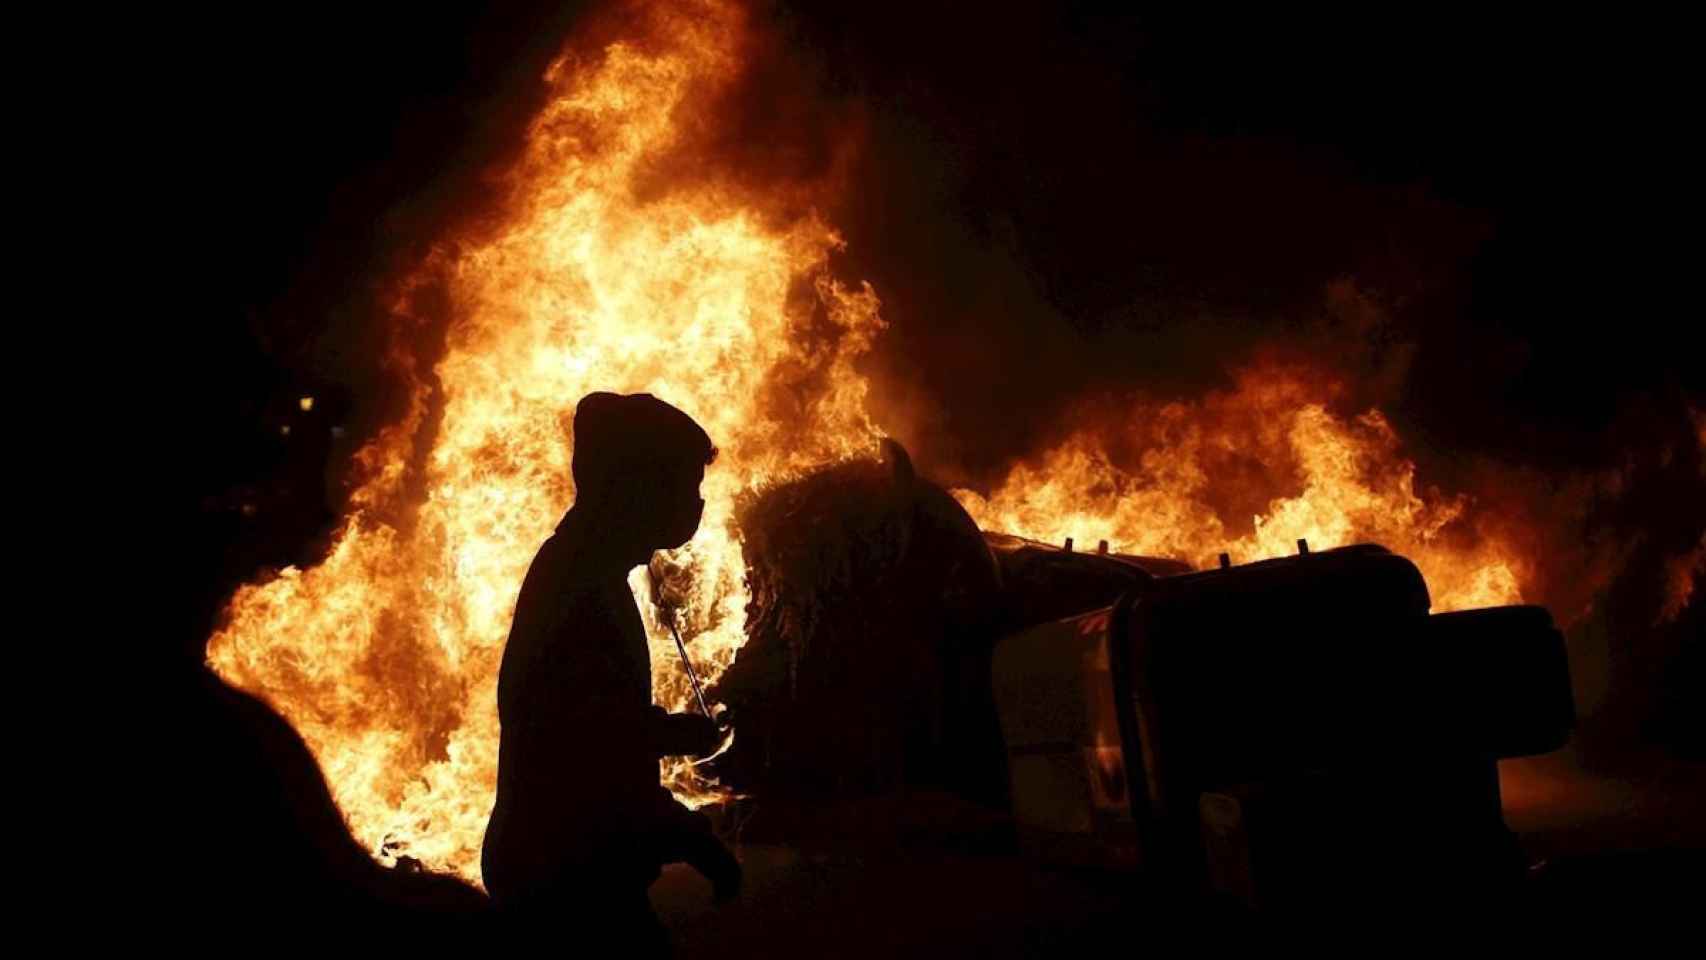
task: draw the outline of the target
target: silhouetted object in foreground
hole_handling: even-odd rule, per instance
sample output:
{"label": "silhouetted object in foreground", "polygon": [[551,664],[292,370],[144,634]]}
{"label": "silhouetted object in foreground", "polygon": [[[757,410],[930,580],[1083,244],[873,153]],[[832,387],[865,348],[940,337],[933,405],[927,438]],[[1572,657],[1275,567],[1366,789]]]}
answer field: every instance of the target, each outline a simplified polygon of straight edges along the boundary
{"label": "silhouetted object in foreground", "polygon": [[1157,579],[1106,607],[1004,639],[994,658],[994,680],[1012,771],[1014,811],[1024,845],[1046,858],[1131,864],[1283,912],[1403,913],[1429,909],[1457,915],[1511,906],[1524,874],[1524,855],[1503,819],[1496,761],[1552,751],[1565,744],[1575,719],[1563,638],[1543,607],[1508,606],[1430,615],[1431,600],[1421,573],[1410,561],[1368,544],[1311,553],[1301,542],[1299,555]]}
{"label": "silhouetted object in foreground", "polygon": [[427,872],[408,860],[391,869],[375,861],[350,834],[315,759],[295,729],[258,699],[230,687],[209,672],[198,669],[171,690],[170,715],[177,725],[168,738],[181,765],[159,757],[146,773],[183,797],[164,819],[150,824],[166,845],[158,857],[141,860],[174,880],[163,892],[167,899],[147,920],[161,929],[195,929],[201,937],[234,931],[291,937],[332,923],[391,929],[438,940],[468,930],[488,909],[485,896],[453,877]]}
{"label": "silhouetted object in foreground", "polygon": [[1184,563],[1108,553],[1073,552],[1001,534],[985,533],[948,491],[915,473],[907,452],[892,440],[884,440],[881,458],[846,460],[766,489],[744,502],[739,516],[748,571],[747,643],[713,691],[739,719],[737,741],[713,766],[720,781],[759,800],[742,827],[747,837],[867,853],[886,845],[986,852],[1011,848],[1006,751],[990,687],[990,658],[1000,638],[1022,628],[1102,607],[1160,577],[1190,570]]}
{"label": "silhouetted object in foreground", "polygon": [[[972,521],[946,492],[916,477],[904,452],[890,441],[883,460],[850,460],[765,491],[744,506],[741,518],[749,581],[748,642],[715,690],[738,718],[740,735],[730,754],[716,761],[719,778],[768,801],[764,816],[828,812],[833,802],[909,789],[954,788],[976,793],[970,774],[985,772],[983,797],[997,803],[1003,786],[999,730],[983,684],[959,688],[954,680],[978,677],[978,670],[957,668],[979,656],[992,635],[987,616],[1000,587],[993,561]],[[989,763],[961,770],[980,745]],[[832,814],[830,832],[839,835],[843,825]]]}
{"label": "silhouetted object in foreground", "polygon": [[713,721],[698,715],[670,715],[653,705],[647,638],[626,577],[655,551],[680,546],[696,531],[704,507],[697,490],[715,450],[705,432],[685,414],[649,396],[594,393],[579,402],[574,421],[575,504],[539,551],[521,588],[498,682],[501,735],[497,797],[483,847],[484,880],[504,917],[523,926],[541,921],[593,944],[600,929],[621,938],[624,954],[666,947],[664,931],[650,908],[646,891],[665,863],[688,862],[711,880],[720,900],[739,890],[740,866],[711,832],[708,819],[681,806],[659,785],[659,757],[710,753],[721,737]]}

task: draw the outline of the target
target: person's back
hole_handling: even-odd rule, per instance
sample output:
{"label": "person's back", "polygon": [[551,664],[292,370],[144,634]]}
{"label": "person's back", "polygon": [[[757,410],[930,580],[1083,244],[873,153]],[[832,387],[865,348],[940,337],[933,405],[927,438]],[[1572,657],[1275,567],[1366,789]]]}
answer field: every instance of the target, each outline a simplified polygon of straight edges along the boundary
{"label": "person's back", "polygon": [[[539,551],[524,582],[500,672],[499,707],[501,730],[498,792],[484,852],[484,881],[495,897],[512,900],[544,882],[565,863],[578,860],[583,869],[618,856],[620,851],[597,851],[598,841],[633,832],[644,823],[624,824],[657,787],[657,758],[650,756],[633,719],[652,704],[644,631],[625,582],[590,556],[585,536],[561,528]],[[612,721],[628,713],[628,725]]]}
{"label": "person's back", "polygon": [[652,398],[593,394],[576,412],[576,504],[539,551],[522,585],[499,677],[500,750],[497,798],[483,848],[484,882],[501,910],[511,916],[548,916],[553,924],[573,915],[663,943],[645,893],[664,862],[687,861],[706,873],[724,896],[739,886],[739,867],[711,835],[705,818],[684,809],[658,785],[659,756],[708,752],[720,737],[707,717],[666,714],[652,704],[649,655],[644,628],[625,578],[656,549],[678,546],[692,535],[702,509],[696,487],[714,450],[695,423]]}

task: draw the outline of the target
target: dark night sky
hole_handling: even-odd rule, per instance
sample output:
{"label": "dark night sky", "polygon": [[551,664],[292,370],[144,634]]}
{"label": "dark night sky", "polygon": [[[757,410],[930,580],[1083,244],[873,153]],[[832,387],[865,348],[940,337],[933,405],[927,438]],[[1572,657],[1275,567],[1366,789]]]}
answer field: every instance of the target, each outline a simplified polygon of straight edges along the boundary
{"label": "dark night sky", "polygon": [[[785,83],[809,85],[827,113],[860,111],[865,139],[848,208],[834,213],[851,241],[845,270],[874,281],[895,328],[878,362],[883,383],[932,411],[914,441],[943,469],[987,470],[1019,451],[964,439],[1001,433],[1006,444],[1028,442],[1083,379],[1185,385],[1209,382],[1253,343],[1274,340],[1321,310],[1326,283],[1348,276],[1393,310],[1397,338],[1420,343],[1411,389],[1428,393],[1395,411],[1422,432],[1450,429],[1454,445],[1499,448],[1509,431],[1557,424],[1528,443],[1535,454],[1579,459],[1580,428],[1605,427],[1628,396],[1700,376],[1678,323],[1683,251],[1661,229],[1693,199],[1681,140],[1681,59],[1668,57],[1665,25],[1457,15],[1433,7],[1360,14],[1149,12],[1110,16],[1091,4],[1014,4],[1003,14],[919,13],[920,5],[878,2],[785,8],[771,15],[809,65],[778,74]],[[247,350],[248,315],[275,341],[273,361],[299,374],[307,347],[447,213],[479,202],[474,169],[500,159],[535,101],[535,77],[577,15],[572,4],[505,4],[500,11],[296,6],[197,25],[229,37],[167,67],[176,79],[166,114],[187,147],[185,195],[210,282],[195,292],[192,329],[213,353]],[[1020,358],[1043,358],[1046,380],[998,432],[965,420]],[[758,128],[762,136],[788,138],[800,131]],[[944,364],[974,339],[982,350]]]}
{"label": "dark night sky", "polygon": [[[1384,340],[1414,350],[1407,375],[1377,398],[1416,449],[1491,456],[1548,470],[1590,470],[1618,457],[1633,434],[1673,435],[1686,397],[1703,406],[1703,366],[1689,346],[1694,311],[1686,246],[1670,235],[1696,220],[1696,162],[1686,151],[1682,34],[1674,24],[1385,7],[1356,14],[1187,10],[1103,14],[1100,4],[1012,4],[1001,10],[880,1],[769,8],[763,16],[793,50],[756,113],[804,101],[821,110],[744,118],[754,133],[807,147],[778,153],[807,168],[823,158],[809,147],[845,127],[862,135],[845,208],[829,212],[850,243],[837,269],[874,283],[892,326],[871,361],[877,404],[928,471],[946,480],[985,480],[1047,438],[1070,403],[1087,391],[1128,386],[1192,396],[1263,347],[1320,343],[1328,284],[1348,279],[1388,316]],[[148,122],[180,264],[193,265],[178,304],[187,504],[198,530],[198,590],[185,612],[198,624],[246,568],[302,558],[336,511],[322,492],[330,444],[281,446],[270,423],[303,391],[326,398],[316,416],[351,424],[351,443],[375,416],[358,337],[379,286],[449,219],[480,203],[479,169],[502,161],[540,93],[536,79],[580,13],[574,5],[308,4],[164,25],[182,42],[166,45],[148,73],[163,86]],[[272,537],[209,502],[290,477]],[[1023,368],[1029,389],[1003,390]]]}

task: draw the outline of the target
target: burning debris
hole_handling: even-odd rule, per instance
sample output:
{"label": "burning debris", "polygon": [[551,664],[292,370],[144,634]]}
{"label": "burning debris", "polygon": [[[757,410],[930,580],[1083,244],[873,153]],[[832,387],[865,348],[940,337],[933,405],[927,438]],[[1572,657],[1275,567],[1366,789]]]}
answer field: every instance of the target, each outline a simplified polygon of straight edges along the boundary
{"label": "burning debris", "polygon": [[904,450],[889,441],[884,461],[854,459],[754,495],[740,513],[752,595],[747,608],[748,643],[714,690],[717,699],[729,704],[739,731],[732,755],[721,767],[738,787],[773,795],[844,796],[883,793],[936,772],[952,779],[966,693],[950,686],[955,666],[987,650],[1000,591],[999,571],[976,526],[944,490],[915,476]]}
{"label": "burning debris", "polygon": [[[839,281],[829,265],[842,240],[795,183],[773,194],[694,179],[681,153],[696,141],[691,125],[739,76],[747,16],[731,4],[709,0],[679,8],[640,7],[630,37],[599,50],[567,52],[544,77],[554,95],[532,125],[494,211],[438,243],[396,288],[388,359],[407,399],[401,414],[357,453],[349,510],[322,561],[237,590],[207,650],[218,676],[264,699],[299,731],[360,847],[384,863],[414,864],[479,882],[478,852],[496,781],[496,671],[522,571],[573,496],[567,410],[591,390],[655,393],[704,424],[722,452],[705,480],[706,514],[699,536],[632,578],[651,634],[654,699],[671,710],[688,710],[698,697],[677,656],[676,636],[736,728],[733,750],[710,765],[670,764],[664,781],[689,806],[714,803],[736,790],[794,791],[798,796],[879,792],[933,776],[982,799],[1001,797],[1007,784],[991,692],[979,684],[1000,635],[1109,604],[1150,582],[1230,552],[1240,563],[1288,553],[1299,538],[1325,549],[1372,539],[1416,560],[1440,610],[1521,602],[1537,587],[1532,549],[1517,533],[1487,525],[1470,498],[1419,487],[1394,427],[1375,409],[1347,418],[1306,372],[1259,365],[1242,371],[1233,389],[1192,402],[1135,402],[1112,423],[1081,425],[1035,462],[1017,467],[991,491],[943,490],[920,478],[867,412],[867,381],[855,366],[884,326],[873,290]],[[1672,594],[1687,599],[1699,554],[1673,568]],[[1057,549],[1069,537],[1107,549]],[[327,406],[300,396],[302,414]]]}
{"label": "burning debris", "polygon": [[[1553,751],[1565,742],[1575,718],[1562,636],[1541,607],[1504,607],[1430,616],[1428,587],[1414,564],[1375,545],[1359,545],[1150,580],[1103,608],[1023,632],[998,646],[994,681],[1012,767],[1014,813],[1028,844],[1044,857],[1142,866],[1187,882],[1207,870],[1216,886],[1254,901],[1300,897],[1320,905],[1395,899],[1365,884],[1368,831],[1391,816],[1404,823],[1404,839],[1386,839],[1387,854],[1404,858],[1403,876],[1382,881],[1432,899],[1464,895],[1480,883],[1515,885],[1524,865],[1502,817],[1495,759]],[[1333,809],[1350,790],[1377,790],[1385,799],[1379,813]]]}
{"label": "burning debris", "polygon": [[982,527],[1055,543],[1067,537],[1102,538],[1133,552],[1183,559],[1195,567],[1209,567],[1221,551],[1240,561],[1286,555],[1300,538],[1325,547],[1364,540],[1383,543],[1414,559],[1427,575],[1440,610],[1520,601],[1532,564],[1519,547],[1497,532],[1482,530],[1471,498],[1416,488],[1414,464],[1400,454],[1399,437],[1378,410],[1344,419],[1328,409],[1333,387],[1298,369],[1260,364],[1240,372],[1234,388],[1196,401],[1138,405],[1110,423],[1094,423],[1072,434],[1033,464],[1018,464],[998,488],[986,496],[965,489],[955,492]]}
{"label": "burning debris", "polygon": [[1092,555],[1074,551],[1069,537],[1061,548],[1006,534],[987,532],[983,535],[996,557],[1005,589],[999,605],[1002,628],[1011,631],[1071,616],[1107,605],[1159,576],[1169,576],[1187,572],[1192,568],[1180,561],[1115,553],[1103,549]]}
{"label": "burning debris", "polygon": [[[707,682],[714,682],[745,641],[746,573],[733,512],[739,494],[874,448],[877,432],[864,411],[864,382],[851,368],[881,324],[871,291],[843,286],[826,269],[836,234],[791,195],[774,205],[691,179],[636,195],[635,182],[683,141],[682,118],[738,78],[745,13],[728,3],[638,9],[623,40],[586,56],[566,54],[546,75],[555,96],[534,121],[499,210],[463,235],[445,239],[400,286],[392,326],[391,369],[403,382],[404,413],[358,453],[349,513],[323,561],[238,590],[207,650],[218,675],[263,697],[303,734],[360,844],[388,862],[401,855],[477,882],[480,839],[492,804],[496,757],[495,677],[517,585],[529,559],[572,499],[567,410],[592,390],[653,393],[703,423],[721,450],[703,486],[707,505],[701,531],[674,559],[692,572],[692,593],[679,604],[679,628]],[[693,696],[666,627],[650,621],[655,698],[670,709],[685,710]],[[666,782],[687,804],[704,805],[719,794],[683,761],[666,769]],[[421,346],[419,329],[446,322],[442,348]],[[650,594],[642,570],[632,581],[638,598]]]}

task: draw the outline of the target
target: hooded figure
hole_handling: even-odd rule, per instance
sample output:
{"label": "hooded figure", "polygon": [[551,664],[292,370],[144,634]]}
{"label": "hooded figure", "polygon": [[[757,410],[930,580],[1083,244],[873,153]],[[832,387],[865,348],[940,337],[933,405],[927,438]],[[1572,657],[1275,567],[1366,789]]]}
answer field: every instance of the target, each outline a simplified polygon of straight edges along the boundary
{"label": "hooded figure", "polygon": [[668,946],[646,893],[666,862],[688,862],[711,880],[720,900],[739,888],[741,868],[710,831],[708,819],[681,806],[659,785],[659,757],[709,754],[721,740],[712,720],[695,714],[668,714],[652,703],[648,640],[626,577],[656,551],[681,546],[695,533],[704,507],[698,488],[716,450],[702,428],[684,413],[648,395],[590,394],[579,402],[573,419],[575,502],[534,558],[522,585],[500,671],[498,701],[501,730],[497,794],[482,851],[483,880],[502,914],[576,927],[600,926],[642,953]]}

